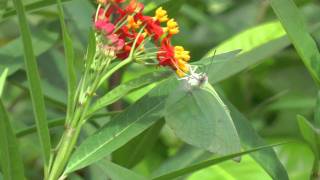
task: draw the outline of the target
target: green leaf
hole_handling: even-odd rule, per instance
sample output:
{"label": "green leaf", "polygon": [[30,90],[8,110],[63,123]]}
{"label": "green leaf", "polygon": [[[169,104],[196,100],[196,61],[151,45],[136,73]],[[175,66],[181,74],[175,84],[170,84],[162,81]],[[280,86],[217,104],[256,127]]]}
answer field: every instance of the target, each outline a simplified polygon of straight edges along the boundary
{"label": "green leaf", "polygon": [[267,60],[267,58],[279,52],[290,45],[290,42],[287,37],[281,37],[264,44],[255,48],[250,51],[243,53],[232,59],[223,63],[216,64],[212,65],[208,72],[209,80],[212,83],[216,83],[226,79],[246,69],[263,62],[263,61]]}
{"label": "green leaf", "polygon": [[270,22],[268,23],[267,23],[250,28],[232,37],[218,45],[217,47],[212,50],[208,52],[207,56],[212,56],[215,50],[217,54],[218,54],[236,49],[242,49],[241,53],[244,53],[256,48],[273,40],[283,37],[286,33],[283,28],[279,22]]}
{"label": "green leaf", "polygon": [[6,80],[6,79],[8,72],[8,68],[6,68],[2,73],[1,71],[0,78],[0,97],[1,97],[3,92]]}
{"label": "green leaf", "polygon": [[166,106],[166,113],[165,118],[167,123],[177,136],[187,143],[220,155],[228,154],[240,151],[240,140],[228,110],[220,98],[211,86],[209,91],[195,87],[191,89],[183,87],[183,81],[178,89],[172,92],[168,99]]}
{"label": "green leaf", "polygon": [[297,117],[297,121],[300,129],[300,131],[304,139],[308,144],[311,148],[315,157],[314,161],[313,170],[314,176],[316,177],[318,176],[319,164],[319,159],[320,141],[319,130],[315,129],[311,123],[306,119],[302,116],[298,115]]}
{"label": "green leaf", "polygon": [[320,128],[320,91],[318,91],[316,104],[314,116],[315,126],[318,128]]}
{"label": "green leaf", "polygon": [[[20,37],[11,41],[0,48],[0,59],[1,57],[0,66],[0,71],[2,71],[6,68],[9,68],[8,76],[12,75],[12,74],[18,70],[23,68],[24,67],[23,62],[23,58],[24,54],[23,51],[23,47],[21,43],[21,37]],[[49,50],[54,44],[58,39],[58,33],[50,32],[46,30],[45,30],[40,29],[33,33],[32,38],[34,45],[34,52],[35,56],[38,56]]]}
{"label": "green leaf", "polygon": [[48,167],[50,158],[51,148],[50,137],[46,118],[46,112],[43,95],[40,83],[40,78],[37,65],[35,56],[33,51],[33,47],[30,32],[29,27],[26,20],[25,11],[21,0],[14,0],[13,2],[17,11],[19,21],[19,25],[23,43],[25,56],[25,60],[26,70],[28,78],[30,89],[30,93],[32,101],[34,113],[41,145],[42,147],[42,151],[44,158],[44,163],[46,167]]}
{"label": "green leaf", "polygon": [[133,139],[124,146],[119,149],[112,154],[112,159],[115,163],[127,168],[131,168],[133,167],[142,160],[145,156],[154,146],[154,145],[158,139],[159,134],[164,124],[164,120],[160,120],[162,121],[159,121],[151,127],[141,134]]}
{"label": "green leaf", "polygon": [[[22,137],[36,132],[37,128],[37,126],[36,125],[32,125],[30,126],[17,131],[16,134],[17,137]],[[48,127],[51,128],[58,127],[62,127],[65,123],[65,117],[61,117],[63,118],[58,118],[50,120],[48,120]],[[96,118],[106,117],[109,116],[113,116],[119,113],[120,112],[108,112],[106,113],[99,113],[95,114],[92,118],[88,120],[89,122],[89,123]]]}
{"label": "green leaf", "polygon": [[[251,125],[249,121],[223,96],[221,96],[223,100],[226,104],[230,111],[233,120],[240,138],[241,140],[242,147],[246,150],[265,145],[266,143],[258,134]],[[251,154],[251,155],[262,167],[273,179],[277,179],[288,180],[288,175],[286,171],[281,163],[278,158],[274,151],[270,148],[271,149],[265,149]]]}
{"label": "green leaf", "polygon": [[68,98],[68,105],[67,120],[72,113],[74,105],[75,92],[76,92],[77,79],[75,70],[74,65],[74,52],[72,39],[71,39],[66,26],[64,19],[64,14],[63,9],[61,4],[61,0],[57,0],[59,16],[61,26],[63,35],[63,39],[65,55],[66,65],[67,70]]}
{"label": "green leaf", "polygon": [[[36,125],[32,125],[32,126],[25,128],[16,132],[16,136],[18,137],[22,137],[33,133],[36,132],[37,128],[37,126]],[[58,119],[49,120],[48,123],[48,127],[52,128],[55,127],[63,126],[65,122],[65,118],[56,118]]]}
{"label": "green leaf", "polygon": [[154,180],[162,180],[173,179],[196,171],[213,165],[221,163],[225,161],[230,160],[234,158],[239,157],[243,155],[258,151],[268,148],[271,148],[282,144],[273,144],[275,145],[262,146],[245,151],[231,154],[219,157],[214,158],[210,160],[202,161],[204,162],[197,163],[193,165],[173,171],[163,175],[151,178]]}
{"label": "green leaf", "polygon": [[199,148],[193,147],[195,146],[185,145],[172,157],[168,159],[163,163],[161,164],[162,165],[152,172],[152,176],[155,177],[160,176],[164,174],[167,174],[168,172],[180,169],[184,167],[186,167],[196,162],[199,162],[200,159],[204,160],[208,158],[206,156],[205,159],[201,158],[206,154],[209,154],[203,150]]}
{"label": "green leaf", "polygon": [[270,0],[272,8],[278,17],[293,44],[302,60],[312,76],[318,84],[320,82],[320,77],[319,79],[320,71],[320,54],[317,45],[315,41],[309,33],[306,23],[302,15],[299,10],[295,4],[292,0]]}
{"label": "green leaf", "polygon": [[84,140],[76,150],[72,156],[68,164],[66,169],[66,173],[69,173],[78,169],[82,168],[95,162],[110,154],[150,127],[154,124],[160,119],[164,116],[164,112],[165,98],[169,91],[175,81],[170,81],[163,84],[161,88],[157,88],[153,90],[146,96],[130,107],[122,113],[114,118],[103,128],[93,135]]}
{"label": "green leaf", "polygon": [[[241,140],[242,147],[246,150],[260,146],[262,146],[266,144],[264,140],[258,135],[252,127],[248,120],[234,107],[226,98],[222,96],[224,101],[230,109],[231,115]],[[158,176],[166,173],[171,170],[175,170],[199,161],[201,159],[209,157],[205,151],[191,147],[186,147],[181,150],[178,154],[161,165],[157,170],[153,172],[153,175]],[[288,179],[287,173],[274,151],[270,148],[256,152],[250,154],[261,166],[273,179]]]}
{"label": "green leaf", "polygon": [[242,162],[238,163],[234,161],[228,161],[200,170],[189,175],[186,179],[189,180],[197,180],[201,179],[202,180],[206,179],[208,180],[223,179],[233,180],[242,179],[255,180],[253,179],[266,180],[272,180],[272,179],[249,155],[245,155],[241,157],[241,161]]}
{"label": "green leaf", "polygon": [[310,179],[314,160],[314,156],[312,152],[309,147],[305,143],[300,141],[296,141],[293,139],[286,139],[280,138],[282,139],[274,139],[274,141],[290,141],[294,140],[296,142],[288,144],[285,146],[281,146],[277,148],[276,147],[277,155],[283,164],[286,168],[288,172],[290,180],[299,180]]}
{"label": "green leaf", "polygon": [[1,0],[0,3],[0,19],[2,17],[3,13],[4,13],[6,8],[7,8],[8,2],[8,0]]}
{"label": "green leaf", "polygon": [[[38,0],[40,1],[33,2],[28,4],[24,6],[26,12],[30,12],[42,9],[43,8],[50,7],[48,6],[56,5],[56,0]],[[14,8],[6,10],[3,14],[2,19],[0,19],[0,22],[8,18],[16,15],[17,13],[15,9]],[[72,0],[62,0],[62,2],[67,2]]]}
{"label": "green leaf", "polygon": [[12,128],[10,124],[8,116],[4,106],[1,100],[0,101],[0,161],[4,178],[4,179],[9,180],[24,180],[24,169],[22,159],[20,155],[18,144],[18,142],[16,138]]}
{"label": "green leaf", "polygon": [[130,92],[137,89],[155,82],[162,80],[170,75],[172,73],[164,72],[155,72],[153,73],[149,73],[138,78],[127,82],[123,83],[112,90],[96,101],[92,106],[88,112],[88,116],[90,116],[100,109],[104,108],[120,99],[124,96],[128,94]]}
{"label": "green leaf", "polygon": [[103,160],[102,160],[98,162],[98,166],[108,175],[110,179],[115,180],[147,180],[147,178],[140,175],[130,170],[120,166],[116,164],[109,161]]}

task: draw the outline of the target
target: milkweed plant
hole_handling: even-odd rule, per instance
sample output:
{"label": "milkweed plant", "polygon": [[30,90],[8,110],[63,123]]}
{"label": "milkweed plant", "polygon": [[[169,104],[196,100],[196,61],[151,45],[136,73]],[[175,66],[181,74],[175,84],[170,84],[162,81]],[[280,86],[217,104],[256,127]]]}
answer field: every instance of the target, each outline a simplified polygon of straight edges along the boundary
{"label": "milkweed plant", "polygon": [[[13,0],[14,9],[5,10],[3,17],[17,15],[23,44],[25,69],[28,85],[18,85],[29,92],[35,121],[33,126],[16,131],[9,118],[9,114],[1,99],[0,114],[0,148],[1,176],[6,180],[22,180],[28,177],[30,167],[24,166],[21,156],[22,149],[18,138],[37,132],[43,161],[40,163],[44,172],[38,174],[39,179],[52,180],[74,179],[79,178],[83,180],[91,176],[86,173],[91,169],[95,169],[104,179],[125,180],[163,179],[164,180],[187,176],[201,169],[227,161],[241,162],[241,156],[249,154],[272,179],[289,179],[286,171],[272,148],[283,143],[267,145],[255,131],[244,117],[228,100],[219,86],[212,85],[254,64],[237,65],[239,58],[246,55],[239,54],[241,50],[235,49],[229,52],[209,51],[205,57],[199,60],[192,57],[190,52],[174,38],[182,31],[178,21],[169,15],[175,11],[171,6],[158,6],[147,1],[129,0],[99,0],[91,2],[95,9],[90,18],[91,22],[86,51],[84,52],[83,61],[79,60],[80,55],[74,51],[74,42],[65,15],[61,0],[44,2],[26,6],[19,0]],[[47,102],[50,98],[42,84],[36,58],[34,46],[36,40],[31,38],[30,28],[26,18],[26,12],[37,6],[56,5],[60,23],[65,59],[65,80],[67,84],[67,100],[62,107],[63,117],[53,120],[47,120]],[[140,162],[144,162],[158,140],[164,136],[170,140],[179,142],[178,148],[170,150],[166,160],[147,174],[136,169]],[[111,87],[112,78],[128,70],[128,67],[136,67],[142,72],[136,72],[135,78],[119,83],[116,87]],[[5,67],[0,77],[0,96],[13,71],[12,67]],[[131,94],[139,91],[141,95],[118,109],[111,108],[115,104],[126,98]],[[303,130],[309,128],[301,116],[299,121]],[[318,166],[315,161],[312,176],[317,177]],[[53,127],[60,127],[59,131],[54,131]],[[313,143],[308,135],[306,141]],[[195,36],[188,33],[189,37]]]}

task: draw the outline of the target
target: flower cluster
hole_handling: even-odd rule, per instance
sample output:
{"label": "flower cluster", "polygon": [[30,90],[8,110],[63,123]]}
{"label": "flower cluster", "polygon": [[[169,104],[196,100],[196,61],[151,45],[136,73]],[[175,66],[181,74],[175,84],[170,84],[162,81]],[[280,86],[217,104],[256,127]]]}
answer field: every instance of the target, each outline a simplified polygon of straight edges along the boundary
{"label": "flower cluster", "polygon": [[161,66],[167,66],[175,70],[179,77],[184,77],[189,71],[189,66],[187,62],[190,60],[190,56],[189,51],[187,51],[181,46],[173,46],[171,43],[171,38],[179,32],[179,28],[178,24],[175,20],[168,17],[167,11],[161,7],[156,10],[154,17],[144,15],[143,13],[144,5],[136,0],[132,0],[128,3],[125,3],[125,0],[98,0],[99,7],[98,7],[94,23],[95,28],[102,38],[102,48],[106,53],[113,54],[120,59],[125,59],[129,57],[130,53],[134,50],[140,53],[145,51],[144,45],[149,41],[155,46],[156,50],[153,54],[156,54],[157,64]]}

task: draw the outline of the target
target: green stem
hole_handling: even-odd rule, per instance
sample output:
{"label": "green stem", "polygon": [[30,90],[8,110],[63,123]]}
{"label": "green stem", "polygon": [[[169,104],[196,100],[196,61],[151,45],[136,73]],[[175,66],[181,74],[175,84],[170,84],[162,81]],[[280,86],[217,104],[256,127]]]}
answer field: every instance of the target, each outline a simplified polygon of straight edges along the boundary
{"label": "green stem", "polygon": [[64,133],[62,138],[60,147],[58,151],[51,170],[48,177],[48,180],[57,180],[61,174],[62,174],[67,163],[69,159],[75,145],[77,141],[81,128],[82,127],[75,128],[69,127]]}
{"label": "green stem", "polygon": [[132,61],[132,58],[130,57],[122,61],[106,73],[101,79],[98,85],[98,87],[104,82],[115,72],[124,66],[128,64]]}

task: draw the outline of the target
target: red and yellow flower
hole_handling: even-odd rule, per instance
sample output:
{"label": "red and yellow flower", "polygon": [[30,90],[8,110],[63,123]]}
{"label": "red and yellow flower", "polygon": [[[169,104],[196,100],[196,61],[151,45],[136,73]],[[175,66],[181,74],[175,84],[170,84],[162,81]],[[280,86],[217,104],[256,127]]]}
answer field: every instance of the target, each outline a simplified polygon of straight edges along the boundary
{"label": "red and yellow flower", "polygon": [[[116,55],[119,59],[127,59],[133,49],[134,50],[143,51],[145,42],[147,37],[151,37],[153,43],[157,49],[156,57],[160,66],[167,66],[174,70],[179,77],[185,76],[189,71],[188,61],[190,60],[190,55],[189,51],[185,51],[182,46],[173,46],[171,43],[171,37],[179,33],[179,25],[175,20],[168,17],[167,11],[160,7],[155,11],[155,15],[154,17],[143,15],[144,5],[136,0],[132,0],[126,5],[124,0],[98,0],[99,6],[95,20],[95,30],[111,44],[106,46],[110,49],[110,45],[117,46],[113,49]],[[142,29],[144,32],[140,33]]]}

